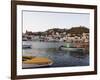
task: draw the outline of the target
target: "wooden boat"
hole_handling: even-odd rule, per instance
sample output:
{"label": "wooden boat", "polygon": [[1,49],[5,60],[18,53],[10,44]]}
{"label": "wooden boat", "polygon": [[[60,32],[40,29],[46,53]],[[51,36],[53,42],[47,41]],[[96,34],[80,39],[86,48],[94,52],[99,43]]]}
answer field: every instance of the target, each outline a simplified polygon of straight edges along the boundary
{"label": "wooden boat", "polygon": [[31,68],[40,67],[44,67],[52,65],[53,63],[50,59],[42,57],[26,57],[25,59],[25,56],[22,62],[23,62],[23,68]]}

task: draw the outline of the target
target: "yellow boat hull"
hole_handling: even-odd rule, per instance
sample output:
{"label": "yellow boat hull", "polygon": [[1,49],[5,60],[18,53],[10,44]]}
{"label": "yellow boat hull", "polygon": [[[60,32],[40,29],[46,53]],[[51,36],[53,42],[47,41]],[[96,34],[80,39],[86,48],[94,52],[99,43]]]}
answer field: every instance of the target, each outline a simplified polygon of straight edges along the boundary
{"label": "yellow boat hull", "polygon": [[29,59],[22,61],[24,66],[23,67],[27,66],[26,67],[26,68],[29,67],[38,67],[49,66],[53,64],[53,63],[50,59],[43,57],[34,57],[32,58],[33,57],[27,57],[31,59]]}

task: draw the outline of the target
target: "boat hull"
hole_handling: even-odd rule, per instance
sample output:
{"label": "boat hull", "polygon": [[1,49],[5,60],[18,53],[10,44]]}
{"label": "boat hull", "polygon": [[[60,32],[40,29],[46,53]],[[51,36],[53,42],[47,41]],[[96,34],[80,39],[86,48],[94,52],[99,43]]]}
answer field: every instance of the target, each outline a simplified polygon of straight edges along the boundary
{"label": "boat hull", "polygon": [[72,51],[84,50],[84,48],[69,48],[61,47],[61,50]]}
{"label": "boat hull", "polygon": [[23,66],[22,64],[23,68],[37,68],[44,67],[48,67],[52,65],[54,63],[42,64],[38,65],[40,64],[24,64],[23,62]]}
{"label": "boat hull", "polygon": [[22,45],[22,48],[25,49],[31,49],[33,47],[30,45]]}
{"label": "boat hull", "polygon": [[23,68],[31,68],[40,67],[44,67],[52,65],[53,63],[50,59],[43,57],[33,57],[27,56],[29,57],[25,56],[23,58]]}

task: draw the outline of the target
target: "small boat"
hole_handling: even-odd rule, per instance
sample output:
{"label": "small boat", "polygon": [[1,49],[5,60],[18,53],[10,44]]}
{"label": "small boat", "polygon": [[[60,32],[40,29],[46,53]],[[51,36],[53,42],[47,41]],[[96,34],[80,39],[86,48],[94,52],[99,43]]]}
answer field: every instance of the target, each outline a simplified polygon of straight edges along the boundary
{"label": "small boat", "polygon": [[83,50],[83,48],[68,48],[62,47],[61,50],[63,50],[74,51]]}
{"label": "small boat", "polygon": [[31,49],[32,47],[32,45],[22,45],[22,48],[25,49]]}
{"label": "small boat", "polygon": [[84,48],[80,48],[72,47],[60,46],[59,48],[60,50],[71,51],[80,51],[84,50]]}
{"label": "small boat", "polygon": [[[29,57],[31,58],[27,57],[24,57],[23,62],[23,68],[30,68],[43,67],[49,66],[53,64],[53,63],[50,59],[43,57]],[[25,59],[26,59],[26,60],[25,61]]]}

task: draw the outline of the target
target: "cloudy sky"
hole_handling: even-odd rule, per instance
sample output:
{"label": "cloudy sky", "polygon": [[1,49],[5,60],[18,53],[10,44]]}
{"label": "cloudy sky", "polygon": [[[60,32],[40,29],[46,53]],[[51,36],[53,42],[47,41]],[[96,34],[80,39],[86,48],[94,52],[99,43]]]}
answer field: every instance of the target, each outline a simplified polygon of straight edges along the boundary
{"label": "cloudy sky", "polygon": [[46,31],[47,29],[56,28],[63,28],[61,29],[65,28],[69,29],[69,28],[82,25],[83,26],[85,26],[89,28],[90,22],[89,17],[90,17],[88,13],[83,14],[81,13],[70,13],[64,12],[66,13],[54,12],[46,12],[32,11],[23,11],[23,21],[22,19],[23,23],[23,32],[26,32],[26,30],[35,32],[42,31]]}

